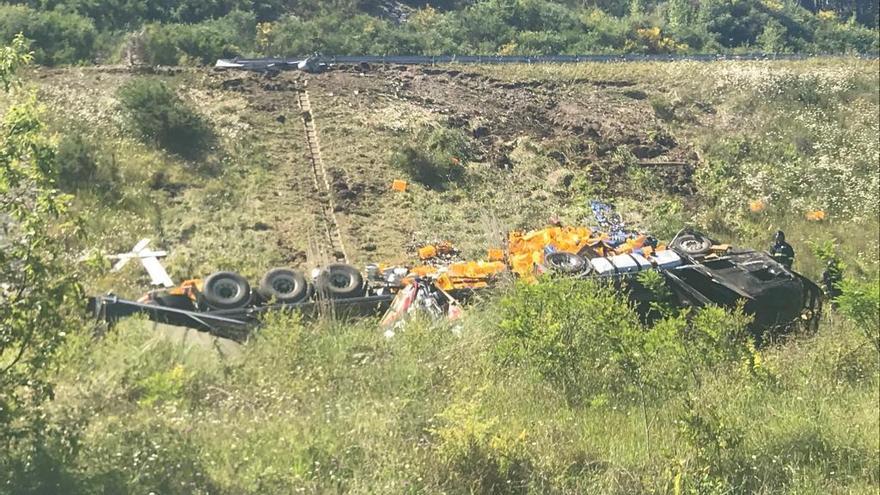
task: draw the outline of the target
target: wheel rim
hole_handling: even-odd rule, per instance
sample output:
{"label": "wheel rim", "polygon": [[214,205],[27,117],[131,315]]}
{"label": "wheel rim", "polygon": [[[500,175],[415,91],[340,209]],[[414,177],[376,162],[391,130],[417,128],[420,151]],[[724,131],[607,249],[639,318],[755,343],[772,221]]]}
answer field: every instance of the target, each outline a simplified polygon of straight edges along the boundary
{"label": "wheel rim", "polygon": [[575,269],[579,268],[580,264],[580,260],[576,257],[572,255],[555,255],[550,260],[550,264],[555,266],[561,269]]}
{"label": "wheel rim", "polygon": [[330,283],[332,287],[339,288],[345,288],[349,285],[350,279],[349,277],[343,274],[331,274],[330,279]]}
{"label": "wheel rim", "polygon": [[291,279],[284,278],[282,279],[276,279],[272,284],[273,289],[277,292],[281,294],[288,294],[293,292],[296,287],[296,283]]}
{"label": "wheel rim", "polygon": [[230,300],[237,298],[241,292],[241,288],[238,284],[231,280],[221,280],[216,282],[215,287],[215,292],[221,299]]}
{"label": "wheel rim", "polygon": [[681,242],[681,245],[684,250],[690,252],[696,252],[701,250],[703,246],[703,243],[696,239],[686,239]]}

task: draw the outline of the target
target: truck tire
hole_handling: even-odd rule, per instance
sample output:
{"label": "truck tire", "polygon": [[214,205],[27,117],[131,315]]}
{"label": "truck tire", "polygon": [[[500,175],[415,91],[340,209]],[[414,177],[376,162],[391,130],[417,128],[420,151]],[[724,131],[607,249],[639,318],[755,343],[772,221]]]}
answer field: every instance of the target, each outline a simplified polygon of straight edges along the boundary
{"label": "truck tire", "polygon": [[544,265],[547,269],[555,273],[567,275],[576,275],[584,273],[588,268],[588,261],[583,257],[575,254],[564,252],[556,252],[545,255]]}
{"label": "truck tire", "polygon": [[692,256],[706,254],[711,250],[712,242],[707,238],[699,234],[683,234],[674,239],[670,246],[673,249]]}
{"label": "truck tire", "polygon": [[299,272],[285,268],[276,268],[267,272],[261,279],[258,292],[265,301],[275,301],[286,304],[293,304],[307,299],[311,294],[312,288],[306,279],[304,275]]}
{"label": "truck tire", "polygon": [[217,309],[237,309],[245,307],[250,303],[252,298],[250,286],[246,279],[240,275],[234,272],[223,271],[214,273],[205,279],[202,294],[204,301],[210,308]]}
{"label": "truck tire", "polygon": [[363,278],[359,270],[352,266],[344,264],[331,264],[320,271],[316,279],[316,289],[321,296],[331,299],[347,299],[363,296],[365,291]]}

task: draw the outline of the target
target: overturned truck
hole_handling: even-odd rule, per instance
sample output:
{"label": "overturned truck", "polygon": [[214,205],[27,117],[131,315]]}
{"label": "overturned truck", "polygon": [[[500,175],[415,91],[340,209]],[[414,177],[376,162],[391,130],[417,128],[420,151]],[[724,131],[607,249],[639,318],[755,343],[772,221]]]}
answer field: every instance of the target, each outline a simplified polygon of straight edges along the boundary
{"label": "overturned truck", "polygon": [[[809,279],[789,268],[766,252],[720,245],[698,234],[685,234],[672,243],[665,257],[667,264],[658,270],[673,295],[673,302],[681,306],[698,308],[710,305],[734,308],[741,304],[745,312],[753,317],[753,328],[757,336],[767,329],[785,329],[794,324],[803,324],[815,329],[821,314],[823,294],[820,288]],[[631,296],[637,303],[653,299],[655,294],[647,294],[637,279],[631,282]],[[609,269],[605,260],[593,259],[592,263],[614,279],[619,279],[620,268]],[[639,255],[628,255],[639,266],[638,271],[649,269]],[[624,262],[630,271],[634,264]],[[616,261],[614,256],[609,261]]]}
{"label": "overturned truck", "polygon": [[111,323],[128,316],[141,313],[154,321],[198,329],[229,338],[244,339],[265,313],[273,311],[296,311],[308,316],[322,314],[357,316],[384,315],[380,323],[388,330],[402,324],[412,312],[427,311],[437,316],[459,315],[462,303],[475,293],[491,289],[509,275],[533,280],[541,273],[605,280],[628,293],[644,313],[656,295],[639,282],[641,273],[653,270],[662,276],[674,305],[697,308],[710,305],[732,308],[742,304],[745,312],[753,316],[755,333],[790,327],[795,324],[816,325],[822,309],[822,293],[818,286],[767,253],[720,244],[696,232],[681,232],[667,247],[640,235],[614,241],[610,236],[585,228],[552,227],[524,234],[512,232],[506,253],[497,261],[382,268],[370,264],[365,275],[350,265],[331,265],[306,276],[298,271],[282,268],[268,271],[254,291],[243,277],[231,272],[218,272],[204,279],[192,279],[171,290],[152,291],[137,301],[124,300],[112,294],[89,299],[89,308],[97,318]]}

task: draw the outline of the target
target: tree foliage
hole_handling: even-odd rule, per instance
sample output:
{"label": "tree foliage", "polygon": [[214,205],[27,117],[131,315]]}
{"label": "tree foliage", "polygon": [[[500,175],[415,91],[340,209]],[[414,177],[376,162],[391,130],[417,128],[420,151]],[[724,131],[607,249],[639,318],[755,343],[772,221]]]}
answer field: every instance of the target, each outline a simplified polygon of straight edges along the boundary
{"label": "tree foliage", "polygon": [[[45,379],[45,371],[57,347],[74,326],[73,314],[79,306],[80,292],[73,260],[68,259],[69,242],[77,230],[67,213],[68,198],[54,187],[57,166],[55,148],[40,119],[40,110],[33,95],[28,95],[9,109],[0,123],[0,248],[0,375],[0,440],[18,434],[23,422],[15,422],[24,412],[51,395],[51,388]],[[11,47],[0,50],[0,78],[7,89],[5,97],[19,97],[14,87],[14,70],[27,62],[31,57],[20,37]]]}
{"label": "tree foliage", "polygon": [[593,2],[538,0],[490,0],[433,2],[413,1],[396,4],[374,0],[339,0],[318,2],[266,0],[239,0],[160,2],[89,0],[33,0],[23,5],[0,5],[0,39],[22,31],[33,43],[37,61],[49,65],[91,62],[121,51],[122,33],[135,33],[144,39],[144,62],[151,64],[211,63],[217,58],[237,55],[296,56],[318,52],[341,55],[358,54],[577,54],[617,52],[668,53],[759,51],[780,52],[877,53],[877,9],[868,2],[829,1],[705,0],[696,3],[683,0],[604,0]]}
{"label": "tree foliage", "polygon": [[33,58],[32,52],[28,51],[28,42],[20,32],[14,37],[10,46],[0,47],[0,83],[2,83],[4,92],[8,93],[14,85],[18,82],[14,75],[21,67],[30,63]]}
{"label": "tree foliage", "polygon": [[195,24],[168,24],[154,23],[144,27],[144,40],[143,53],[149,65],[173,65],[193,63],[200,64],[212,64],[219,58],[229,58],[248,52],[250,40],[255,40],[257,23],[254,14],[237,11],[222,18]]}
{"label": "tree foliage", "polygon": [[5,43],[18,33],[22,33],[32,42],[31,47],[35,61],[42,64],[51,65],[91,62],[96,54],[98,32],[91,18],[59,10],[45,11],[18,5],[0,5],[0,44]]}

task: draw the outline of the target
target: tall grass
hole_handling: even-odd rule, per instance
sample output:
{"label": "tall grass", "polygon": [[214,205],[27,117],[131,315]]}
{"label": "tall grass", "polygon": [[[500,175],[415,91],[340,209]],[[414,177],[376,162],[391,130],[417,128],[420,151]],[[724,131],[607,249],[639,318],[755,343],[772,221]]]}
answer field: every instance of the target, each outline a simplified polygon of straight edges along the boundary
{"label": "tall grass", "polygon": [[[754,349],[739,317],[711,309],[689,320],[673,316],[648,327],[637,321],[622,301],[596,287],[557,282],[502,294],[498,303],[473,306],[460,327],[416,321],[391,341],[375,330],[375,322],[304,322],[281,316],[271,319],[235,357],[167,340],[148,322],[131,319],[97,340],[89,332],[69,338],[55,372],[56,398],[38,412],[45,427],[38,438],[20,439],[0,454],[0,493],[588,493],[875,493],[880,482],[879,363],[871,338],[878,333],[863,300],[827,314],[817,335],[796,335],[769,348]],[[618,201],[625,213],[639,213],[646,226],[671,233],[687,221],[745,245],[762,247],[776,228],[784,228],[798,251],[796,268],[816,278],[822,270],[809,245],[834,238],[848,278],[874,279],[878,260],[875,172],[869,165],[876,154],[876,62],[843,61],[769,64],[678,64],[543,66],[481,69],[499,78],[622,81],[656,89],[656,103],[671,112],[665,125],[698,145],[706,166],[698,176],[698,195],[685,199],[651,191],[650,177],[632,176],[641,188]],[[108,144],[119,148],[118,203],[79,192],[78,207],[87,212],[95,244],[124,250],[144,234],[157,235],[175,248],[168,265],[178,279],[229,266],[253,277],[283,256],[276,232],[251,229],[263,209],[275,206],[270,192],[287,155],[274,154],[248,126],[267,127],[275,114],[252,114],[247,120],[231,112],[223,132],[241,132],[240,140],[222,134],[219,163],[199,159],[194,166],[108,131]],[[574,218],[581,198],[515,194],[497,175],[472,166],[462,187],[389,201],[364,224],[398,219],[417,210],[438,235],[460,235],[480,227],[478,220],[499,211],[499,222],[532,225],[556,207]],[[524,138],[516,148],[518,192],[543,187],[542,145]],[[99,288],[142,287],[144,280],[119,275],[93,283]],[[105,145],[83,154],[76,145],[69,151],[87,166],[106,158]],[[770,195],[766,211],[751,214],[745,205],[755,195]],[[821,224],[803,219],[804,208],[825,208],[829,218]],[[165,173],[166,183],[155,191],[146,187],[156,171]],[[844,178],[851,172],[863,187],[848,190]],[[798,172],[820,175],[790,186]],[[825,116],[841,128],[826,134]],[[482,234],[470,247],[486,248]]]}
{"label": "tall grass", "polygon": [[[669,320],[630,335],[629,361],[619,374],[606,365],[592,366],[586,361],[612,360],[619,351],[620,320],[593,306],[535,306],[535,297],[566,298],[572,288],[567,282],[549,282],[531,289],[513,289],[500,305],[475,306],[459,328],[418,320],[389,341],[370,323],[301,322],[294,318],[275,316],[235,358],[225,358],[209,347],[190,347],[161,338],[148,322],[129,321],[97,342],[84,335],[69,340],[58,373],[57,398],[46,411],[52,439],[34,468],[6,476],[7,488],[49,492],[63,479],[67,493],[154,491],[158,493],[642,493],[872,493],[879,482],[877,394],[880,378],[876,351],[852,322],[835,313],[816,336],[804,335],[780,346],[755,351],[743,333],[716,334],[718,339],[744,351],[695,354],[710,329],[741,326],[735,316],[709,312],[702,321]],[[601,384],[613,376],[617,385],[573,400],[571,385],[546,372],[550,357],[520,359],[506,340],[517,320],[539,329],[593,310],[595,322],[605,321],[608,338],[590,340],[566,351],[581,364],[576,368],[580,385]],[[601,287],[585,286],[580,301],[588,303],[607,297]],[[537,357],[556,344],[549,340],[529,350]]]}

